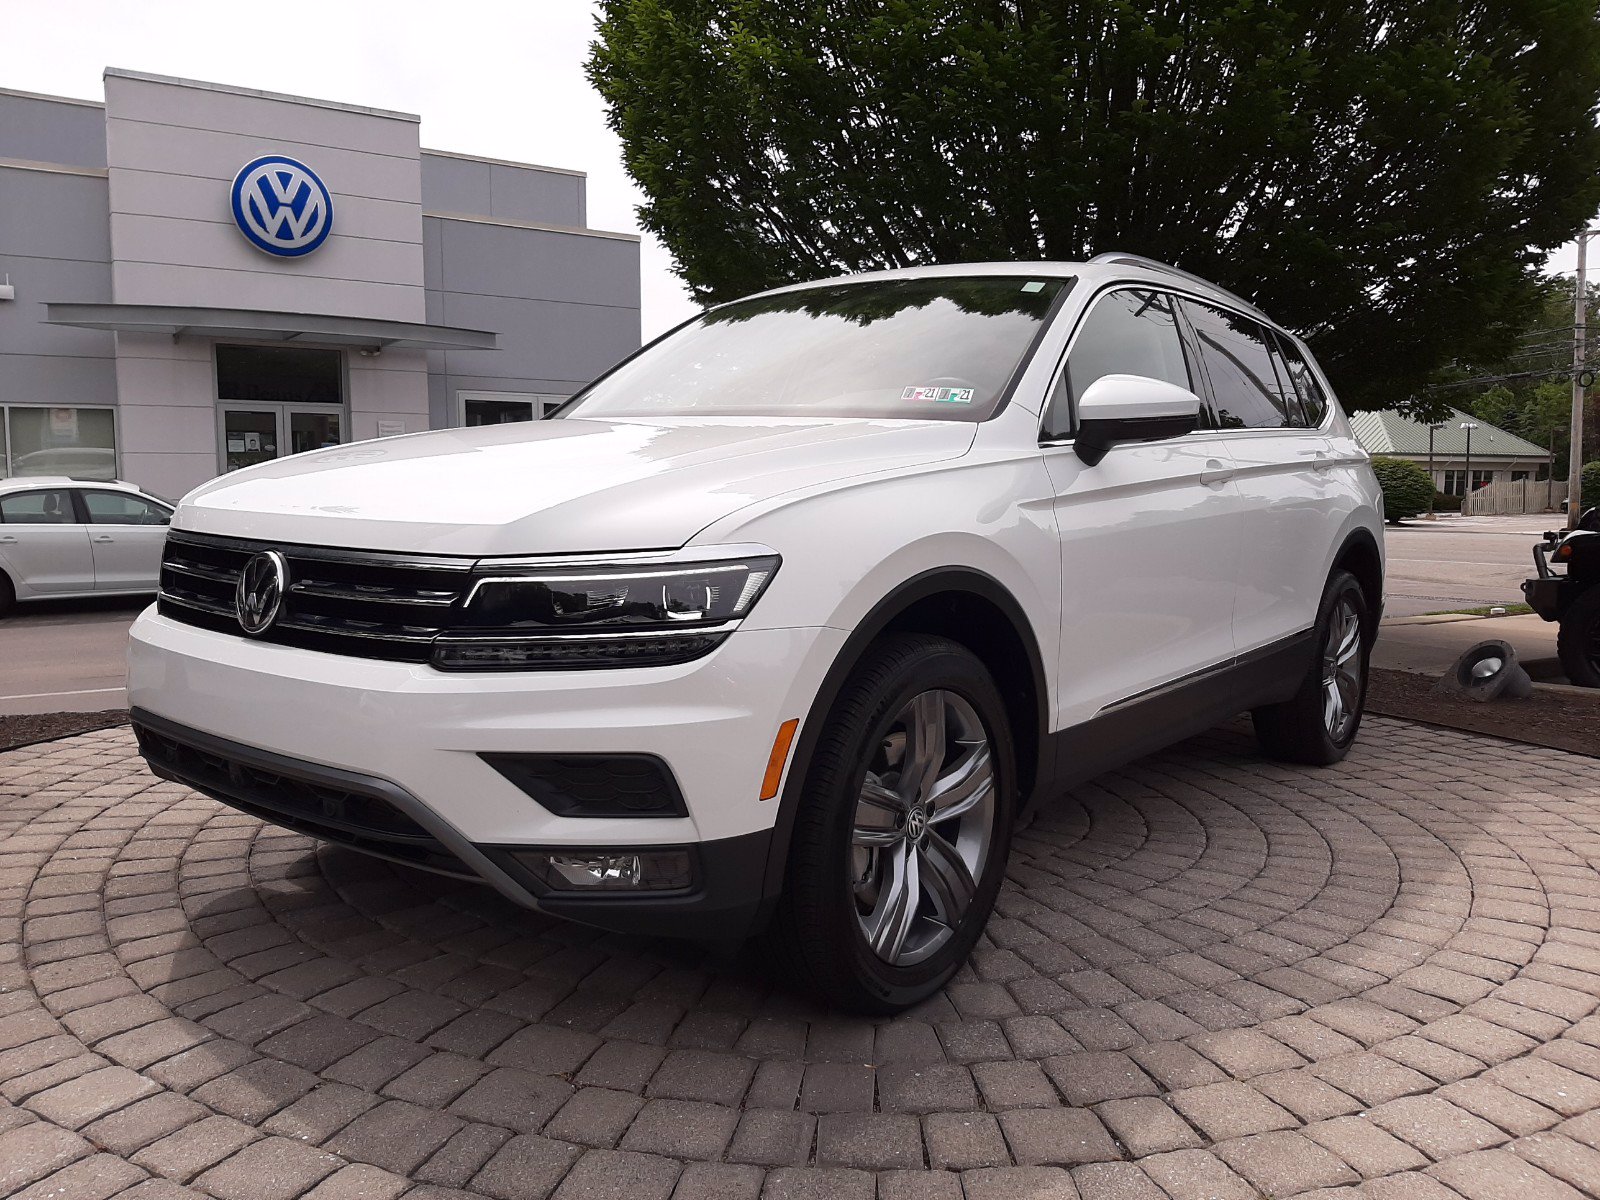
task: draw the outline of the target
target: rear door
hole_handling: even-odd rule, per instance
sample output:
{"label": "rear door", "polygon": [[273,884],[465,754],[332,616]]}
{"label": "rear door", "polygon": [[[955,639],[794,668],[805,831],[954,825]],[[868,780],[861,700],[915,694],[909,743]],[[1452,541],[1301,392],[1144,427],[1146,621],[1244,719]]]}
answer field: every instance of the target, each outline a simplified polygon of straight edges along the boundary
{"label": "rear door", "polygon": [[75,511],[70,488],[39,488],[0,495],[0,558],[16,586],[19,597],[93,592],[94,586],[93,561],[87,534]]}
{"label": "rear door", "polygon": [[117,490],[84,488],[79,490],[93,558],[96,591],[105,592],[155,591],[158,584],[161,555],[172,510],[156,500]]}
{"label": "rear door", "polygon": [[1097,296],[1075,332],[1045,415],[1042,448],[1055,493],[1054,506],[1061,537],[1062,600],[1057,729],[1078,724],[1193,675],[1227,663],[1233,658],[1232,614],[1240,539],[1238,498],[1231,482],[1232,466],[1215,430],[1203,430],[1167,441],[1113,446],[1098,465],[1087,466],[1071,448],[1075,399],[1095,380],[1112,372],[1142,375],[1198,391],[1199,385],[1178,330],[1173,296],[1147,287],[1118,286]]}
{"label": "rear door", "polygon": [[1288,640],[1314,626],[1330,554],[1345,514],[1339,503],[1327,433],[1311,424],[1287,367],[1279,334],[1250,316],[1212,304],[1186,299],[1183,303],[1216,409],[1221,443],[1237,468],[1236,484],[1242,508],[1243,543],[1234,616],[1234,636],[1241,656]]}

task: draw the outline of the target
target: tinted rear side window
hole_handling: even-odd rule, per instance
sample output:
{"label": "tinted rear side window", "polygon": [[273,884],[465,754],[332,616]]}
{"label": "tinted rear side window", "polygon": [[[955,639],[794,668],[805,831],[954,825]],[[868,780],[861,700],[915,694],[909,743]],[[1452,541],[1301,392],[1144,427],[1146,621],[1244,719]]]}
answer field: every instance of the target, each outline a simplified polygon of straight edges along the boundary
{"label": "tinted rear side window", "polygon": [[1327,410],[1327,397],[1315,374],[1299,349],[1289,338],[1280,335],[1277,340],[1282,353],[1287,375],[1304,411],[1306,424],[1312,427],[1320,426]]}
{"label": "tinted rear side window", "polygon": [[1067,436],[1073,431],[1072,408],[1092,383],[1108,374],[1132,374],[1165,381],[1187,389],[1193,387],[1176,321],[1173,296],[1146,289],[1119,289],[1099,296],[1075,336],[1063,376],[1052,393],[1044,429],[1046,438]]}
{"label": "tinted rear side window", "polygon": [[1183,304],[1196,333],[1200,355],[1211,383],[1220,428],[1279,428],[1301,423],[1297,405],[1289,399],[1290,385],[1279,377],[1273,335],[1266,327],[1244,316],[1203,303],[1187,300]]}
{"label": "tinted rear side window", "polygon": [[9,524],[69,524],[78,522],[69,494],[62,490],[49,490],[18,493],[0,497],[0,519]]}

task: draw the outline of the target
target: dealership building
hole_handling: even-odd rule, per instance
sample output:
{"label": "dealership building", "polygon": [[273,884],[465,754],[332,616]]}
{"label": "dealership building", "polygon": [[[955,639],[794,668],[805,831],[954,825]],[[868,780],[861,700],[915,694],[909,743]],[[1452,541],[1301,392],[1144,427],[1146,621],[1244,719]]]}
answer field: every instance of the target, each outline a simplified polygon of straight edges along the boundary
{"label": "dealership building", "polygon": [[122,478],[171,498],[222,472],[320,446],[444,427],[532,419],[637,347],[640,339],[639,239],[586,227],[586,178],[579,172],[420,148],[418,116],[108,68],[103,103],[0,90],[0,474]]}

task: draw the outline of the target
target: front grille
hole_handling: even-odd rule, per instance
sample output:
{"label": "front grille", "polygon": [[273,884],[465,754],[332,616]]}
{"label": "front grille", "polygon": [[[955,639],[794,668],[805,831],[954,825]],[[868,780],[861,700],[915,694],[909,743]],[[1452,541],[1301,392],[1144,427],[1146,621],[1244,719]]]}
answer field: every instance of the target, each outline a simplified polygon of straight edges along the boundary
{"label": "front grille", "polygon": [[235,605],[235,591],[242,566],[260,550],[277,549],[288,562],[289,587],[277,620],[258,640],[345,655],[409,662],[428,661],[435,636],[458,623],[474,559],[415,556],[280,544],[173,531],[167,538],[160,577],[159,612],[172,619],[202,628],[242,636]]}
{"label": "front grille", "polygon": [[288,772],[238,758],[153,725],[135,713],[134,730],[142,754],[156,775],[185,784],[223,803],[260,819],[398,862],[462,878],[476,878],[472,871],[412,818],[382,796]]}

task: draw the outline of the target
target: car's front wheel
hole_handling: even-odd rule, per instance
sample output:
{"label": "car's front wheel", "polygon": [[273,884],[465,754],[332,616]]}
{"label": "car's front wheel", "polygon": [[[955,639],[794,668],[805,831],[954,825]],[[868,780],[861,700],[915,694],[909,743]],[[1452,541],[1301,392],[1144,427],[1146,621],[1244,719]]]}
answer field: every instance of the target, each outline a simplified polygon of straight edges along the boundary
{"label": "car's front wheel", "polygon": [[1296,695],[1286,702],[1254,709],[1252,719],[1259,744],[1271,756],[1285,761],[1326,766],[1341,760],[1353,743],[1361,723],[1366,697],[1369,656],[1374,633],[1370,606],[1359,582],[1348,571],[1334,570],[1325,587],[1315,631],[1317,653]]}
{"label": "car's front wheel", "polygon": [[895,1012],[930,996],[954,974],[980,935],[1000,887],[1015,805],[1014,752],[1004,706],[989,672],[973,654],[952,640],[922,635],[891,635],[872,646],[831,711],[807,768],[782,899],[766,939],[772,955],[786,973],[840,1007],[875,1013]]}

